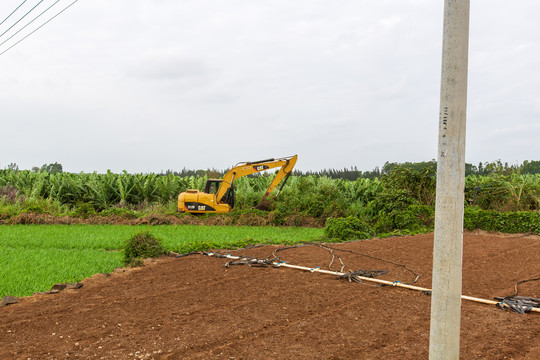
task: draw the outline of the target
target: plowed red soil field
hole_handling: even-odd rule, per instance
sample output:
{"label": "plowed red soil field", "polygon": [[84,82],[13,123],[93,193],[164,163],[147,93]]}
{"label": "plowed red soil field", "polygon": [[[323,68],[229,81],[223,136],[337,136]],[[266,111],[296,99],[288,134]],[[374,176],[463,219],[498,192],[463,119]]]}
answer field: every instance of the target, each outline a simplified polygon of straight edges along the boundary
{"label": "plowed red soil field", "polygon": [[[22,299],[19,303],[0,308],[0,359],[426,359],[428,355],[430,306],[430,296],[420,292],[388,286],[382,287],[365,282],[361,284],[323,274],[284,268],[239,266],[224,267],[227,260],[197,254],[179,258],[163,258],[136,269],[118,270],[109,275],[101,274],[85,280],[83,288],[50,295],[38,295]],[[540,276],[540,238],[536,236],[512,236],[482,233],[466,233],[464,237],[463,294],[487,299],[514,294],[516,282]],[[461,359],[540,359],[540,313],[522,314],[464,300],[462,304],[461,327]],[[433,234],[361,241],[330,245],[335,249],[346,249],[354,252],[334,251],[333,270],[340,270],[338,254],[345,266],[345,271],[363,269],[388,270],[382,279],[405,282],[415,280],[414,271],[421,275],[416,285],[431,288]],[[318,246],[304,246],[274,253],[291,264],[328,268],[332,259],[331,251]],[[519,295],[540,298],[540,280],[519,284]],[[270,256],[278,246],[265,246],[232,253],[264,258]]]}

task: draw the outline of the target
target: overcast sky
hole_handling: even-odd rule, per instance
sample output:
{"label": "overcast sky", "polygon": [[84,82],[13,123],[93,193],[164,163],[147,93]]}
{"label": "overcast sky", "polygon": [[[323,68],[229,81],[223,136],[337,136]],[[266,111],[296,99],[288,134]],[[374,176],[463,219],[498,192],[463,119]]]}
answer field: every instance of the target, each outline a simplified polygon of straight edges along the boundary
{"label": "overcast sky", "polygon": [[[357,166],[361,170],[370,170],[387,162],[426,161],[437,158],[437,148],[443,9],[444,0],[286,0],[81,0],[0,57],[0,169],[13,162],[25,169],[59,161],[66,171],[158,172],[169,169],[227,168],[239,162],[299,154],[297,169],[312,170]],[[500,159],[512,163],[540,159],[540,21],[540,1],[473,0],[471,6],[466,162],[475,163]],[[46,0],[9,31],[5,31],[40,0],[29,0],[0,27],[0,53],[74,1],[63,0],[10,40],[10,35],[56,1]],[[23,0],[1,0],[0,21],[9,15]]]}

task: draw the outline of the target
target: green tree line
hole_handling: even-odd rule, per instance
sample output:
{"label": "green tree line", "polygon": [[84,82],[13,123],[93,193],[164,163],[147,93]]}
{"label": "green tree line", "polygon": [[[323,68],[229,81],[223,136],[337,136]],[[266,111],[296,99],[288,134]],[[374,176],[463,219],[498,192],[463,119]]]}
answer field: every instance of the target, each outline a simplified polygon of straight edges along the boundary
{"label": "green tree line", "polygon": [[[324,169],[320,171],[295,172],[296,175],[301,176],[311,175],[324,176],[335,179],[340,179],[355,180],[359,178],[368,178],[370,179],[379,178],[384,175],[388,175],[391,171],[397,168],[407,168],[416,171],[421,171],[427,169],[437,169],[437,164],[435,160],[425,162],[407,162],[403,163],[391,162],[386,162],[382,168],[376,167],[370,171],[362,171],[355,167],[340,169]],[[480,162],[477,166],[470,163],[465,163],[465,176],[475,175],[482,176],[493,174],[505,175],[514,174],[540,174],[540,161],[525,161],[521,164],[511,164],[499,160],[491,162]]]}
{"label": "green tree line", "polygon": [[[360,178],[371,179],[379,178],[384,175],[388,175],[391,171],[397,168],[407,168],[416,171],[421,171],[427,169],[436,169],[437,165],[436,160],[424,162],[407,162],[403,163],[391,162],[387,162],[381,167],[376,167],[372,170],[365,171],[359,170],[356,166],[348,168],[338,169],[325,169],[317,171],[303,171],[295,170],[293,175],[300,176],[319,176],[328,177],[332,179],[338,179],[355,180]],[[540,174],[540,161],[525,161],[521,164],[514,164],[504,163],[500,160],[489,162],[480,162],[476,165],[469,163],[465,163],[465,176],[475,175],[482,176],[493,174],[505,175],[514,174]],[[162,174],[168,175],[171,174],[183,177],[186,176],[199,176],[206,175],[210,177],[222,177],[227,170],[222,171],[214,169],[200,170],[189,170],[184,168],[181,172],[169,170]]]}
{"label": "green tree line", "polygon": [[[361,178],[372,179],[379,178],[384,175],[388,175],[391,171],[397,168],[405,168],[417,171],[421,171],[427,169],[437,169],[437,164],[435,160],[424,162],[407,162],[403,163],[391,162],[386,162],[381,168],[377,166],[372,171],[362,171],[355,167],[339,169],[325,169],[318,171],[294,171],[294,176],[319,176],[328,177],[332,179],[338,179],[355,180]],[[514,164],[504,163],[500,160],[489,162],[480,162],[477,166],[470,163],[465,163],[465,176],[476,175],[483,176],[493,174],[505,175],[514,174],[540,174],[540,161],[531,160],[527,160],[520,164]],[[182,177],[197,177],[206,176],[209,178],[221,178],[228,170],[209,169],[203,170],[204,169],[193,170],[184,168],[179,171],[170,170],[162,171],[158,175],[163,176],[172,175]],[[39,172],[58,173],[63,171],[62,165],[56,162],[55,163],[45,164],[40,167],[34,166],[32,172]],[[7,168],[9,170],[18,171],[20,167],[15,163],[10,163]]]}

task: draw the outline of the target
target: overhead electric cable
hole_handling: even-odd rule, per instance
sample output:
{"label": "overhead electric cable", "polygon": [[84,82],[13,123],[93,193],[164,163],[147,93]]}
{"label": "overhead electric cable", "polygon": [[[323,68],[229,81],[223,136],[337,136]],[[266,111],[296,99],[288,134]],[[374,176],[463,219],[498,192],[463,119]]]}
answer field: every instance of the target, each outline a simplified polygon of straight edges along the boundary
{"label": "overhead electric cable", "polygon": [[21,42],[40,29],[55,18],[65,11],[79,0],[74,1],[44,23],[30,33],[14,44],[9,47],[5,50],[1,52],[0,51],[0,56],[2,55]]}
{"label": "overhead electric cable", "polygon": [[7,42],[28,26],[34,22],[36,20],[42,15],[50,9],[60,1],[61,0],[57,0],[54,3],[29,22],[24,26],[21,28],[7,39],[3,41],[0,45],[1,46]]}
{"label": "overhead electric cable", "polygon": [[45,0],[40,0],[37,4],[24,15],[11,26],[5,31],[1,34],[0,33],[0,38],[10,30],[23,19],[38,6]]}
{"label": "overhead electric cable", "polygon": [[1,22],[0,21],[0,25],[1,25],[15,13],[27,0],[25,0],[14,10]]}

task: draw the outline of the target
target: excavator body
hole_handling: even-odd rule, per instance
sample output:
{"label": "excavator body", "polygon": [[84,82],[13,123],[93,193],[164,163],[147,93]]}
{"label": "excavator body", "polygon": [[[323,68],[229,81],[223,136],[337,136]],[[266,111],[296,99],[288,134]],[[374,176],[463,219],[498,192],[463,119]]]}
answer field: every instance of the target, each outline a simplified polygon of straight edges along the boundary
{"label": "excavator body", "polygon": [[[209,179],[207,180],[204,192],[194,189],[189,189],[185,192],[181,193],[178,198],[178,211],[197,214],[212,213],[227,213],[233,210],[235,197],[233,182],[241,177],[263,171],[272,168],[281,167],[263,196],[261,203],[265,201],[268,196],[274,197],[279,193],[290,175],[297,160],[297,155],[294,156],[250,162],[239,163],[225,174],[224,179]],[[282,180],[284,180],[276,195],[272,196],[271,193]]]}
{"label": "excavator body", "polygon": [[220,179],[208,179],[206,183],[205,192],[194,189],[190,189],[180,194],[178,201],[178,210],[182,212],[197,213],[202,214],[210,212],[225,213],[232,211],[234,204],[234,202],[229,201],[229,203],[226,202],[218,203],[216,197],[217,190],[223,181]]}

